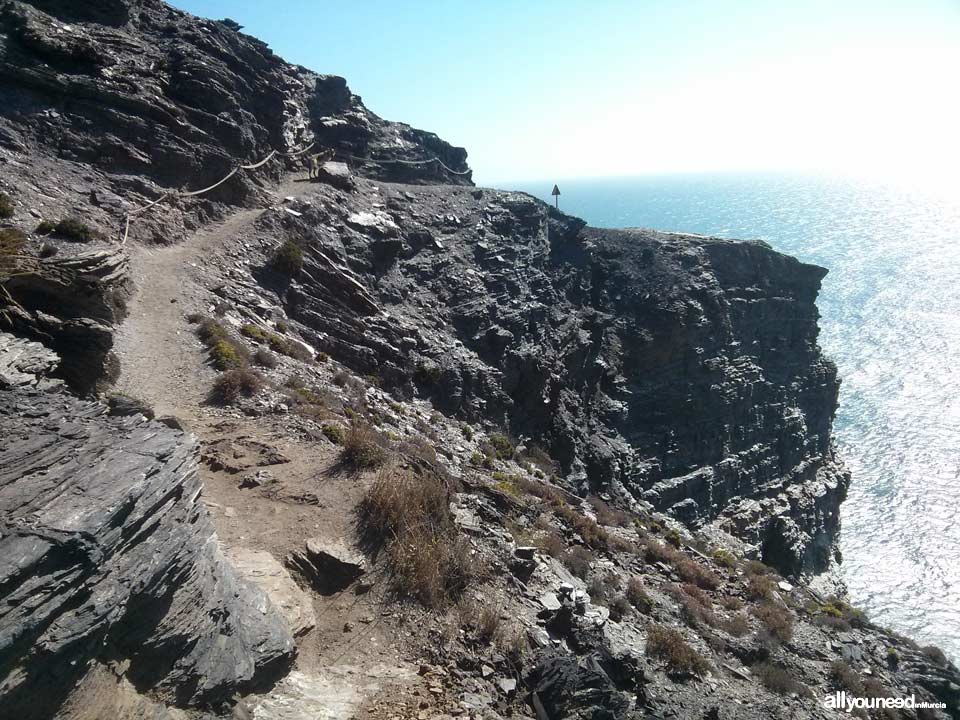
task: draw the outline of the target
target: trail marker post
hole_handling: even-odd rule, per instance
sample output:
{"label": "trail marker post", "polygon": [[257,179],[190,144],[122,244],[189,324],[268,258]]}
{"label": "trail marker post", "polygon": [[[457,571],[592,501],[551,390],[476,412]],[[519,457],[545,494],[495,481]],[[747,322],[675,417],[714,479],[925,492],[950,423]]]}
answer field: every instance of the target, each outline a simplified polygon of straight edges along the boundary
{"label": "trail marker post", "polygon": [[555,206],[558,210],[559,204],[559,197],[561,193],[557,185],[555,184],[551,193],[555,200]]}

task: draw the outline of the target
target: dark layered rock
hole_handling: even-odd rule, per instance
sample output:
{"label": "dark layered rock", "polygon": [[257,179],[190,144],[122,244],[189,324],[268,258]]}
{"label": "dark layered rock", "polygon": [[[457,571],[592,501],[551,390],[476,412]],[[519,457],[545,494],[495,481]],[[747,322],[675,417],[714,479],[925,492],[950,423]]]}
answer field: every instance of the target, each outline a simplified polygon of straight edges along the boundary
{"label": "dark layered rock", "polygon": [[305,248],[305,269],[285,293],[288,312],[307,327],[306,335],[317,347],[407,393],[427,396],[446,413],[493,423],[546,446],[562,468],[567,486],[582,492],[602,490],[627,493],[696,526],[714,521],[757,546],[764,559],[792,575],[828,565],[839,525],[838,511],[849,477],[833,451],[831,428],[839,386],[835,366],[820,353],[815,300],[825,270],[777,253],[765,244],[649,231],[594,229],[523,194],[482,190],[398,187],[346,197],[331,188],[297,217],[268,215],[262,219],[262,231],[300,243]]}
{"label": "dark layered rock", "polygon": [[61,357],[60,374],[72,387],[81,392],[90,392],[103,382],[115,377],[119,369],[112,354],[114,326],[124,317],[130,288],[127,255],[115,248],[99,248],[52,256],[27,263],[3,284],[10,302],[0,311],[0,329],[39,341],[51,348]]}
{"label": "dark layered rock", "polygon": [[[465,151],[440,140],[436,135],[384,120],[368,111],[340,77],[320,75],[282,61],[262,42],[238,31],[232,23],[202,20],[160,2],[109,0],[83,4],[46,0],[31,3],[5,0],[0,8],[0,144],[16,153],[43,152],[96,169],[115,194],[153,199],[163,190],[206,187],[221,178],[241,160],[261,159],[272,150],[291,151],[313,142],[336,149],[345,160],[376,158],[381,163],[362,166],[377,178],[470,183]],[[182,208],[187,217],[166,218],[140,234],[160,240],[178,220],[188,228],[216,209],[216,203],[249,204],[263,195],[255,179],[242,173],[204,197],[204,208]],[[446,172],[438,165],[398,165],[391,160],[415,161],[437,157],[455,173]]]}
{"label": "dark layered rock", "polygon": [[194,440],[139,415],[111,418],[103,405],[19,385],[18,389],[0,389],[0,435],[5,439],[0,455],[0,704],[6,717],[50,718],[94,663],[123,663],[132,685],[174,705],[203,705],[221,701],[239,688],[255,687],[278,676],[295,650],[290,632],[259,589],[240,579],[221,555],[200,493]]}

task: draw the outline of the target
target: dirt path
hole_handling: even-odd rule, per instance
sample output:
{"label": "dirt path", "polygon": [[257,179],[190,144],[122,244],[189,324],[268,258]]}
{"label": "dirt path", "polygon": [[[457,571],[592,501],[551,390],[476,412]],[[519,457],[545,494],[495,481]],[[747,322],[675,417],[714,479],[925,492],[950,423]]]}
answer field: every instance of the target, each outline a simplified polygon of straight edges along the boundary
{"label": "dirt path", "polygon": [[[126,319],[116,333],[114,349],[122,371],[115,390],[148,401],[158,416],[173,415],[186,423],[201,442],[204,454],[225,453],[233,470],[215,470],[205,461],[200,469],[204,484],[203,496],[224,549],[264,551],[281,561],[311,537],[351,538],[351,509],[358,500],[362,485],[354,477],[326,477],[321,471],[335,461],[335,453],[326,445],[295,439],[266,418],[222,418],[204,411],[204,401],[217,372],[208,366],[207,356],[185,317],[192,312],[207,313],[211,300],[208,267],[215,256],[228,256],[236,239],[265,209],[259,208],[235,212],[219,223],[203,229],[179,245],[164,247],[129,246],[131,273],[135,289]],[[309,600],[317,627],[301,638],[295,670],[268,695],[245,700],[257,720],[343,720],[368,714],[359,710],[385,695],[389,707],[417,681],[415,666],[401,658],[394,629],[381,626],[380,590],[360,596],[344,593],[329,597],[312,593]],[[263,469],[273,475],[272,483],[257,489],[245,489],[237,483],[240,477]],[[290,179],[274,190],[278,199],[302,194],[306,187]],[[283,455],[280,464],[261,464],[254,449],[266,447]]]}
{"label": "dirt path", "polygon": [[[117,391],[145,400],[152,405],[157,415],[174,415],[190,423],[195,420],[215,374],[206,364],[203,353],[185,318],[188,313],[206,310],[205,293],[198,279],[198,272],[209,257],[229,243],[242,228],[254,221],[265,208],[239,210],[218,224],[205,228],[180,244],[162,247],[147,247],[130,244],[130,262],[135,291],[128,308],[128,316],[115,335],[114,351],[120,362],[121,374],[116,386]],[[302,193],[304,186],[291,177],[273,189],[278,198]]]}

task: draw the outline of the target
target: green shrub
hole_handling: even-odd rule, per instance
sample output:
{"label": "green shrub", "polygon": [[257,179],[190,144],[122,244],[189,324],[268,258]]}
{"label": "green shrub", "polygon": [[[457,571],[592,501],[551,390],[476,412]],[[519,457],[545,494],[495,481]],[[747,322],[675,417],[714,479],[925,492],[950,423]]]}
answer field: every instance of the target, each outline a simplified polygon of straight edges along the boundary
{"label": "green shrub", "polygon": [[21,254],[27,238],[23,232],[14,228],[5,228],[0,230],[0,271],[12,272],[17,265],[17,260],[14,256]]}
{"label": "green shrub", "polygon": [[344,428],[341,425],[327,424],[322,425],[322,433],[333,443],[339,445],[343,443],[347,434]]}
{"label": "green shrub", "polygon": [[71,217],[60,219],[53,230],[56,234],[66,239],[76,242],[89,242],[103,239],[103,235],[78,219]]}
{"label": "green shrub", "polygon": [[258,326],[250,324],[246,324],[241,327],[241,333],[245,336],[262,342],[266,341],[267,333]]}
{"label": "green shrub", "polygon": [[712,554],[713,559],[720,565],[728,569],[736,566],[736,559],[733,554],[726,550],[718,547]]}
{"label": "green shrub", "polygon": [[291,240],[286,240],[275,252],[270,261],[271,268],[277,272],[292,278],[297,276],[303,268],[303,252],[299,245]]}
{"label": "green shrub", "polygon": [[231,404],[237,401],[241,396],[250,397],[257,393],[263,386],[263,379],[257,374],[247,368],[230,370],[221,374],[215,381],[209,397],[210,401],[220,404]]}
{"label": "green shrub", "polygon": [[645,614],[649,614],[653,607],[653,602],[646,592],[642,582],[638,577],[631,577],[628,581],[625,595],[627,600],[639,611]]}
{"label": "green shrub", "polygon": [[34,232],[39,235],[47,235],[53,232],[56,228],[56,224],[51,221],[47,220],[42,220],[37,226]]}
{"label": "green shrub", "polygon": [[13,216],[15,208],[15,202],[5,193],[0,192],[0,219],[6,219]]}
{"label": "green shrub", "polygon": [[513,458],[515,453],[515,448],[513,444],[506,435],[500,433],[496,433],[490,436],[490,443],[493,447],[496,457],[502,460],[509,460]]}
{"label": "green shrub", "polygon": [[220,371],[243,368],[247,363],[247,359],[244,352],[234,343],[228,340],[218,340],[210,349],[211,358],[214,366]]}

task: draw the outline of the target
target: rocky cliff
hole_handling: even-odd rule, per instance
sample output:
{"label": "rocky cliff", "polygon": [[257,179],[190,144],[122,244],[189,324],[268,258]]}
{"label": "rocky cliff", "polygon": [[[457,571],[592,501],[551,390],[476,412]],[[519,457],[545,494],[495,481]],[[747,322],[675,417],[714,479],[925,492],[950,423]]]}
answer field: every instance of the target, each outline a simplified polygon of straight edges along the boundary
{"label": "rocky cliff", "polygon": [[[490,717],[820,717],[815,692],[915,692],[960,716],[960,674],[942,655],[874,626],[847,604],[806,586],[806,577],[831,563],[848,479],[831,441],[839,378],[818,347],[816,298],[825,270],[786,257],[762,243],[640,230],[597,230],[525,194],[473,187],[465,152],[424,131],[378,118],[337,78],[289,65],[231,22],[195,19],[156,0],[0,1],[0,527],[0,708],[19,717],[198,719],[228,713],[260,720],[445,713]],[[362,524],[382,489],[414,493],[404,512],[430,512],[428,533],[400,541],[398,519],[377,539]],[[239,164],[311,146],[335,152],[313,180],[281,154],[197,197],[178,193],[215,184]],[[127,243],[120,242],[128,212],[166,195],[164,203],[134,218]],[[177,415],[148,421],[153,404]],[[367,628],[364,642],[348,640],[358,623]],[[103,394],[115,384],[138,398]]]}
{"label": "rocky cliff", "polygon": [[[525,195],[486,190],[410,187],[357,193],[339,200],[333,187],[295,217],[265,218],[263,232],[305,243],[305,273],[283,296],[288,313],[309,328],[309,340],[363,374],[374,374],[408,395],[426,397],[449,415],[493,423],[543,446],[559,461],[565,486],[580,492],[613,492],[644,501],[697,527],[714,520],[757,546],[766,561],[792,574],[825,568],[830,561],[848,476],[833,450],[831,430],[839,386],[834,365],[820,354],[815,299],[825,270],[782,256],[763,244],[636,230],[596,230]],[[344,284],[339,268],[348,269],[355,283]]]}

